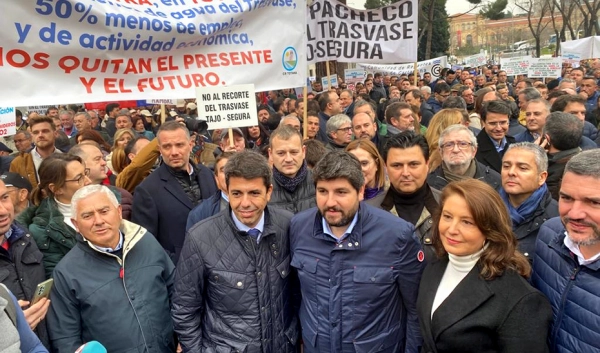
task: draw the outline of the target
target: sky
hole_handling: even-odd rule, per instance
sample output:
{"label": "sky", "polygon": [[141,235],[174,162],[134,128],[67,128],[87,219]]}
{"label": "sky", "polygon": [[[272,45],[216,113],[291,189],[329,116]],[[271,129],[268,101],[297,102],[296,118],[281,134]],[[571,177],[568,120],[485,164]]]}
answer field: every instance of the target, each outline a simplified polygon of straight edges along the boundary
{"label": "sky", "polygon": [[[450,15],[459,13],[463,13],[471,9],[473,5],[472,5],[465,0],[447,0],[447,6],[446,4],[447,13]],[[357,8],[364,8],[364,4],[365,0],[347,0],[347,4],[352,7]],[[510,3],[514,2],[513,0],[509,0],[509,6],[510,7]],[[477,9],[471,13],[477,13],[478,11]]]}

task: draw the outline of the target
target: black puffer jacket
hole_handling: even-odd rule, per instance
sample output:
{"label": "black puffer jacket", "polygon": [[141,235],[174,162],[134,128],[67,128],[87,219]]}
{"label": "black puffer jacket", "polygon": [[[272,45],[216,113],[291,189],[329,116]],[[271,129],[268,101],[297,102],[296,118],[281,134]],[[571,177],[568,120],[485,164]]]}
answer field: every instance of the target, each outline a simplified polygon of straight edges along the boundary
{"label": "black puffer jacket", "polygon": [[229,209],[198,223],[189,230],[176,271],[172,310],[173,321],[184,352],[197,353],[233,352],[256,353],[295,353],[298,333],[298,325],[294,301],[297,283],[295,272],[291,274],[288,229],[292,213],[267,206],[265,210],[264,230],[259,244],[235,226]]}
{"label": "black puffer jacket", "polygon": [[[493,187],[494,189],[499,190],[501,186],[501,177],[499,173],[493,170],[488,166],[484,165],[476,160],[476,170],[474,178],[482,181]],[[427,180],[428,185],[433,188],[441,191],[449,182],[446,178],[444,174],[442,166],[440,166],[428,175]]]}
{"label": "black puffer jacket", "polygon": [[513,225],[513,230],[516,236],[518,243],[518,248],[531,263],[533,261],[537,236],[540,228],[544,222],[552,218],[559,216],[558,209],[558,205],[557,201],[553,200],[550,192],[549,191],[544,194],[538,207],[530,218],[525,222],[517,226]]}
{"label": "black puffer jacket", "polygon": [[271,206],[286,210],[296,214],[300,212],[316,206],[315,191],[315,187],[310,170],[307,173],[306,177],[302,183],[298,185],[294,193],[292,193],[283,188],[274,178],[272,182],[273,190],[269,204]]}

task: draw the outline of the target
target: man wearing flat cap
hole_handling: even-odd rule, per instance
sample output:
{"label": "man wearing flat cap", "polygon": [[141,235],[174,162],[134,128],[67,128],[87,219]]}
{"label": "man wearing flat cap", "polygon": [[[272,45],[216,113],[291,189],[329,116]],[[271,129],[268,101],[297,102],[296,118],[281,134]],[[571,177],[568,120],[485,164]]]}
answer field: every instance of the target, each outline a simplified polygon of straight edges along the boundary
{"label": "man wearing flat cap", "polygon": [[18,173],[10,172],[6,172],[0,175],[0,180],[2,180],[8,190],[8,194],[13,204],[15,213],[15,217],[28,207],[29,207],[29,196],[32,190],[32,186],[30,182],[25,178]]}

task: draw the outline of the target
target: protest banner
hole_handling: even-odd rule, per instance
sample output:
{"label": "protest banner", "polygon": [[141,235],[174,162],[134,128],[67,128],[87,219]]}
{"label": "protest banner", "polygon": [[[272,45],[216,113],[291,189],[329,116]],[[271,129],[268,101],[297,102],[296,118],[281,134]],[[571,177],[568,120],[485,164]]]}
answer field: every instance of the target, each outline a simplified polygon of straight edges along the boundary
{"label": "protest banner", "polygon": [[507,76],[526,75],[529,66],[529,62],[530,56],[520,56],[522,57],[502,58],[500,59],[501,65],[502,70],[506,71]]}
{"label": "protest banner", "polygon": [[529,78],[556,78],[561,77],[562,65],[562,57],[552,57],[550,58],[529,58],[529,65],[527,74]]}
{"label": "protest banner", "polygon": [[366,77],[366,71],[363,69],[345,69],[344,72],[344,81],[347,85],[348,89],[354,90],[355,85],[360,82],[361,83],[365,81]]}
{"label": "protest banner", "polygon": [[11,136],[16,134],[16,115],[15,108],[13,107],[0,106],[0,137],[4,137]]}
{"label": "protest banner", "polygon": [[[0,22],[6,26],[0,33],[0,80],[12,83],[1,87],[0,102],[5,101],[12,105],[53,104],[58,101],[94,102],[99,101],[172,98],[193,96],[196,87],[220,87],[251,82],[261,91],[303,86],[306,75],[306,40],[304,19],[306,15],[306,0],[251,1],[247,0],[160,1],[140,0],[115,1],[97,0],[46,0],[28,1],[6,0],[4,9],[0,13]],[[280,32],[285,27],[285,35],[272,35]]]}
{"label": "protest banner", "polygon": [[[403,74],[412,75],[414,71],[414,63],[407,64],[389,65],[365,64],[359,63],[358,66],[363,69],[371,73],[380,72],[385,75],[399,75]],[[417,63],[418,72],[422,77],[425,72],[431,73],[432,79],[436,79],[440,76],[442,69],[447,66],[447,56],[443,56],[420,62]]]}
{"label": "protest banner", "polygon": [[207,122],[209,130],[237,127],[245,127],[258,125],[258,119],[254,85],[248,84],[223,87],[200,87],[196,89],[197,104],[199,113]]}
{"label": "protest banner", "polygon": [[329,79],[326,76],[322,77],[321,81],[323,88],[324,91],[329,89],[329,83],[331,80],[331,86],[337,88],[338,86],[338,79],[337,74],[333,74],[335,75],[331,75]]}
{"label": "protest banner", "polygon": [[341,62],[386,63],[411,62],[417,61],[418,24],[418,0],[400,0],[387,6],[376,9],[362,10],[354,9],[342,4],[335,0],[315,0],[308,9],[307,38],[307,59],[309,63],[313,63],[331,60],[336,60]]}
{"label": "protest banner", "polygon": [[170,105],[176,105],[177,101],[177,99],[147,99],[146,101],[147,105],[163,104]]}
{"label": "protest banner", "polygon": [[600,58],[600,36],[593,36],[575,40],[561,42],[561,50],[562,62],[567,63],[579,63],[580,60],[589,59]]}
{"label": "protest banner", "polygon": [[466,66],[473,67],[477,67],[482,66],[487,64],[487,59],[485,55],[486,54],[481,53],[479,54],[478,54],[466,57],[463,60]]}

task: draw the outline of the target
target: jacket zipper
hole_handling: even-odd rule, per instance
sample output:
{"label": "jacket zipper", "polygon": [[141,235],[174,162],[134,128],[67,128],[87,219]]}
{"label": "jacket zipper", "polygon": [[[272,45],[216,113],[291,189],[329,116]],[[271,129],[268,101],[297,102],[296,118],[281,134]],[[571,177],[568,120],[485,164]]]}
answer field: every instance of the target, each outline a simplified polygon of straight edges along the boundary
{"label": "jacket zipper", "polygon": [[558,315],[556,320],[554,326],[552,337],[557,337],[564,314],[564,306],[566,302],[567,296],[571,288],[574,284],[577,275],[581,268],[581,266],[577,265],[576,266],[569,277],[569,281],[563,292],[560,303],[558,311]]}
{"label": "jacket zipper", "polygon": [[[126,254],[125,249],[126,245],[124,240],[122,247],[123,251],[123,258],[122,260],[117,256],[110,253],[100,251],[94,247],[90,248],[100,253],[106,255],[113,257],[116,259],[120,266],[119,272],[119,276],[122,280],[123,286],[129,303],[132,308],[140,329],[146,350],[150,351],[149,350],[147,341],[138,315],[132,302],[126,286],[124,275],[124,265]],[[139,227],[136,233],[140,231]]]}

